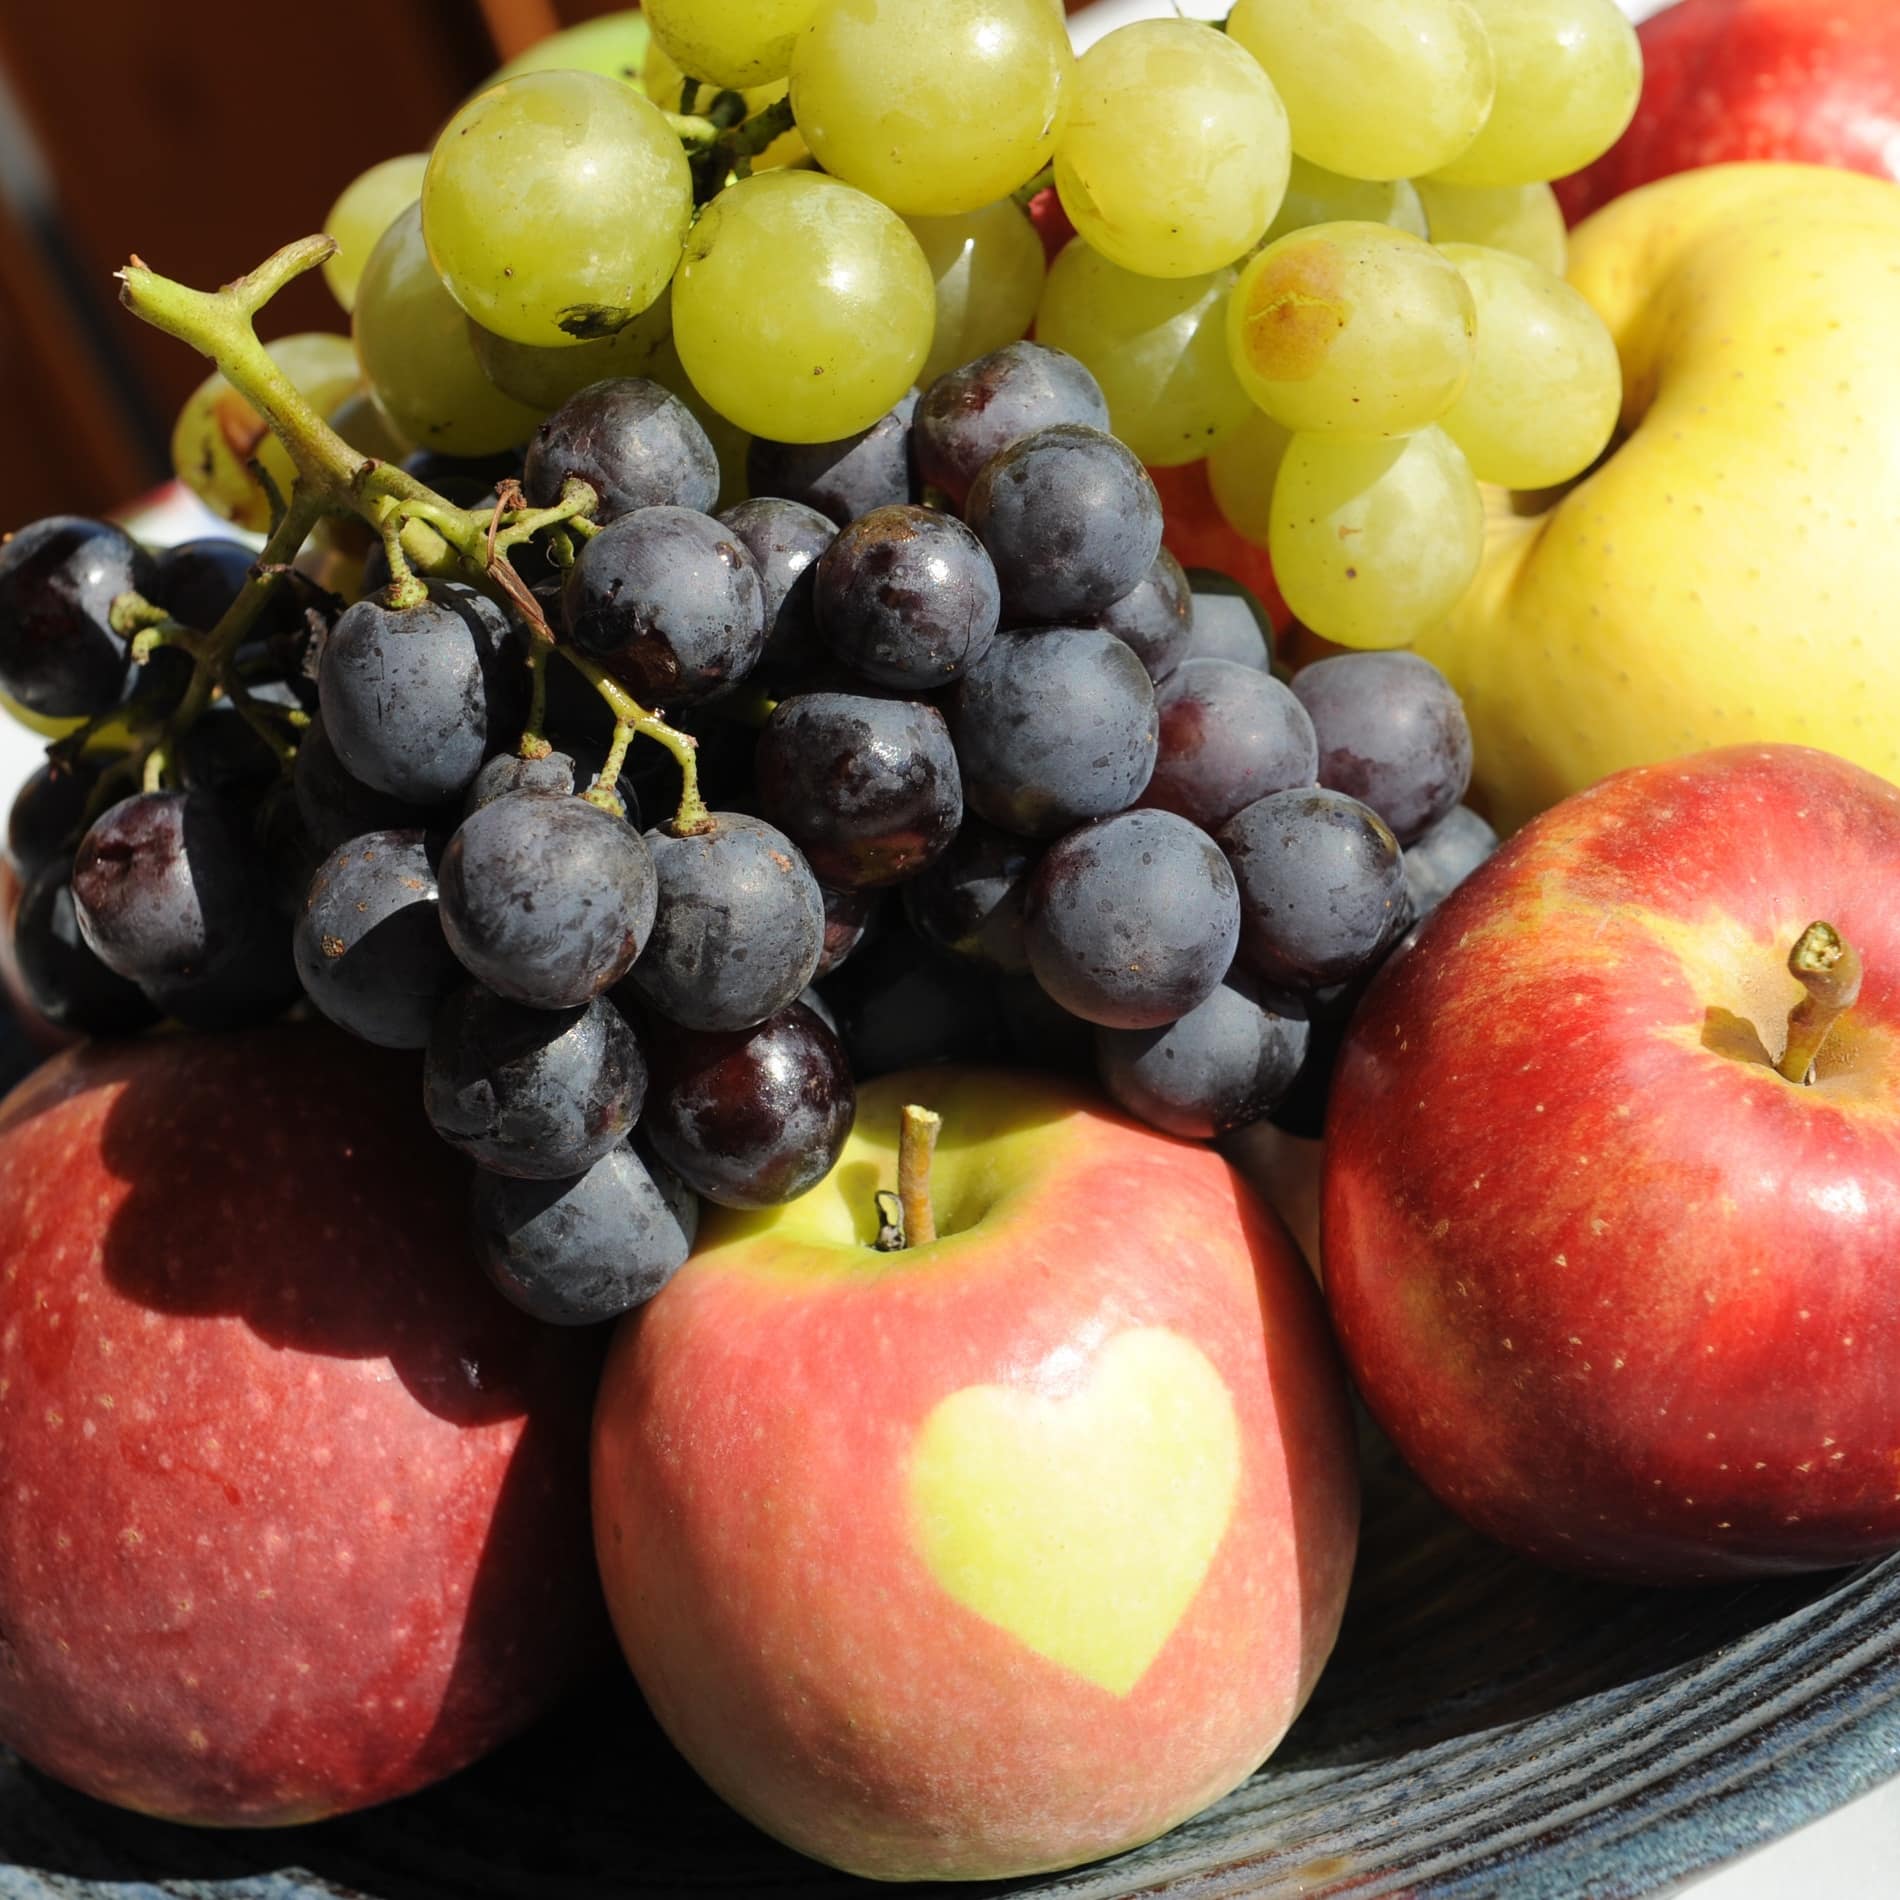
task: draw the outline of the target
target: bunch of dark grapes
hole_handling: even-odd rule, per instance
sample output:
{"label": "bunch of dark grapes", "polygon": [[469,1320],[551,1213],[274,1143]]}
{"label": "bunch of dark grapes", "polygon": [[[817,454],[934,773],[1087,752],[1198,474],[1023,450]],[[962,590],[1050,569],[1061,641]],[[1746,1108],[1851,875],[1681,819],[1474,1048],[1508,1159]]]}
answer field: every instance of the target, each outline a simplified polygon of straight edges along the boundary
{"label": "bunch of dark grapes", "polygon": [[[707,436],[675,397],[631,379],[585,388],[542,424],[519,476],[540,503],[580,480],[595,492],[592,526],[564,573],[530,543],[517,568],[577,668],[552,660],[537,728],[520,592],[438,579],[405,605],[377,552],[352,603],[286,576],[217,697],[173,731],[192,676],[185,648],[225,613],[251,569],[238,543],[202,542],[154,556],[106,522],[37,522],[0,548],[0,691],[45,718],[83,721],[15,800],[7,850],[20,885],[10,942],[22,984],[42,1014],[74,1034],[130,1035],[163,1018],[226,1029],[306,1006],[369,1043],[419,1051],[427,1116],[470,1163],[472,1244],[496,1286],[529,1311],[563,1324],[606,1320],[653,1294],[689,1254],[701,1198],[744,1210],[795,1198],[829,1172],[851,1127],[857,1078],[955,1057],[1093,1070],[1117,1103],[1169,1132],[1205,1139],[1271,1114],[1307,1131],[1322,1104],[1337,1030],[1375,968],[1496,841],[1461,801],[1472,763],[1463,711],[1437,671],[1406,653],[1347,654],[1282,677],[1259,605],[1218,576],[1189,577],[1162,545],[1161,503],[1086,370],[1063,353],[1021,342],[951,373],[846,444],[751,445],[750,498],[715,516],[721,472]],[[696,802],[667,750],[619,732],[590,668],[695,741]],[[442,468],[429,477],[476,500],[514,470]],[[156,651],[134,657],[127,599],[158,629]],[[137,736],[164,730],[162,769],[139,778]]]}

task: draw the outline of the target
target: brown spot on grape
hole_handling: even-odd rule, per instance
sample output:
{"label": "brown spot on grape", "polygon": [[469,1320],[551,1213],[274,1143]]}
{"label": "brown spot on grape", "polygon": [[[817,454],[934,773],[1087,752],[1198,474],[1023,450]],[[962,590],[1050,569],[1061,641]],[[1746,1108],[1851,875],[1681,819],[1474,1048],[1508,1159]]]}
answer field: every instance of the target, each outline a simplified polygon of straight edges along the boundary
{"label": "brown spot on grape", "polygon": [[1343,261],[1335,247],[1324,241],[1311,241],[1275,251],[1248,289],[1243,326],[1244,349],[1249,363],[1259,375],[1274,381],[1303,381],[1318,373],[1350,318],[1350,306],[1343,295]]}

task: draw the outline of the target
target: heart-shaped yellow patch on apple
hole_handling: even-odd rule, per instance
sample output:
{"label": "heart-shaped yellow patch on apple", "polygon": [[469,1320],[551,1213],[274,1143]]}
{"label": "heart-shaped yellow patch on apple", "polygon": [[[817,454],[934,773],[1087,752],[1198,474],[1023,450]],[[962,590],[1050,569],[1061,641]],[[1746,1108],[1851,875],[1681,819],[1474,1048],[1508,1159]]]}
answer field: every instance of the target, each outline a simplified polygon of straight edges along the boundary
{"label": "heart-shaped yellow patch on apple", "polygon": [[974,1385],[949,1395],[930,1412],[919,1432],[909,1477],[918,1545],[933,1575],[956,1601],[1051,1660],[1118,1696],[1128,1695],[1161,1650],[1199,1590],[1231,1518],[1240,1473],[1240,1434],[1233,1399],[1225,1381],[1198,1346],[1167,1328],[1122,1331],[1104,1345],[1077,1389],[1057,1396],[1001,1384]]}

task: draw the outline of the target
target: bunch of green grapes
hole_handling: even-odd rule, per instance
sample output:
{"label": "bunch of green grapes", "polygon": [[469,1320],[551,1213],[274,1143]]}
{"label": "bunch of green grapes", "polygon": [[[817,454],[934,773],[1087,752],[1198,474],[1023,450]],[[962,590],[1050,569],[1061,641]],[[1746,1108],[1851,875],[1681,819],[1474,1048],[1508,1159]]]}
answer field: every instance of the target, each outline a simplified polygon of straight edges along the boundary
{"label": "bunch of green grapes", "polygon": [[[1346,645],[1402,645],[1444,614],[1469,582],[1482,550],[1481,483],[1540,489],[1575,479],[1604,449],[1622,400],[1616,352],[1599,319],[1562,281],[1565,229],[1547,180],[1589,162],[1627,123],[1641,82],[1637,41],[1612,0],[1237,0],[1223,31],[1180,17],[1126,25],[1074,56],[1060,0],[655,0],[553,37],[501,70],[454,115],[430,152],[386,160],[347,185],[332,211],[331,288],[353,320],[353,359],[331,339],[322,397],[384,443],[475,456],[520,445],[542,415],[602,377],[651,376],[685,397],[719,444],[733,495],[749,438],[826,443],[870,426],[920,384],[1028,334],[1079,357],[1104,389],[1113,428],[1153,467],[1206,462],[1216,503],[1240,532],[1270,548],[1282,592],[1315,632]],[[180,425],[180,468],[238,520],[261,522],[269,505],[209,387]],[[1077,233],[1050,267],[1024,206],[1050,187]]]}

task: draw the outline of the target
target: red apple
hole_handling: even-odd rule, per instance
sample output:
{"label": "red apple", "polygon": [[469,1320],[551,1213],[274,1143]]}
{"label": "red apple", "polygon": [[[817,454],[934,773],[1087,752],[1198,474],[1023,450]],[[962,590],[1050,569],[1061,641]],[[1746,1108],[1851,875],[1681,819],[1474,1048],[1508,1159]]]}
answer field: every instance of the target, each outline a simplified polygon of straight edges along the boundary
{"label": "red apple", "polygon": [[[1858,767],[1806,748],[1750,745],[1620,773],[1538,817],[1446,901],[1372,988],[1347,1039],[1330,1100],[1322,1205],[1324,1282],[1342,1346],[1370,1409],[1426,1484],[1479,1529],[1548,1562],[1671,1583],[1842,1565],[1900,1547],[1900,821],[1900,790]],[[1865,962],[1860,998],[1826,1038],[1809,1085],[1777,1071],[1802,987],[1786,967],[1792,945],[1816,919],[1833,924]]]}
{"label": "red apple", "polygon": [[397,1796],[460,1767],[524,1726],[562,1691],[601,1623],[587,1540],[584,1442],[597,1353],[592,1341],[537,1326],[494,1295],[465,1251],[460,1170],[422,1121],[412,1059],[390,1058],[313,1027],[221,1037],[179,1035],[72,1051],[34,1073],[0,1111],[0,1741],[50,1774],[97,1797],[181,1821],[263,1825],[310,1819]]}
{"label": "red apple", "polygon": [[[789,1208],[712,1218],[695,1258],[614,1340],[595,1421],[594,1496],[598,1555],[620,1641],[660,1722],[713,1787],[752,1820],[802,1851],[858,1873],[892,1879],[995,1877],[1068,1865],[1148,1840],[1235,1786],[1276,1744],[1307,1696],[1335,1637],[1355,1543],[1358,1493],[1345,1392],[1311,1281],[1279,1226],[1216,1153],[1143,1130],[1048,1077],[940,1069],[881,1079],[862,1090],[856,1133],[829,1180]],[[941,1239],[903,1253],[875,1253],[875,1190],[891,1184],[900,1104],[910,1098],[943,1114],[934,1188]]]}
{"label": "red apple", "polygon": [[1684,170],[1736,160],[1773,159],[1804,161],[1891,177],[1900,176],[1900,7],[1891,0],[1681,0],[1639,26],[1645,67],[1641,99],[1632,124],[1604,157],[1555,188],[1572,223],[1638,185]]}

